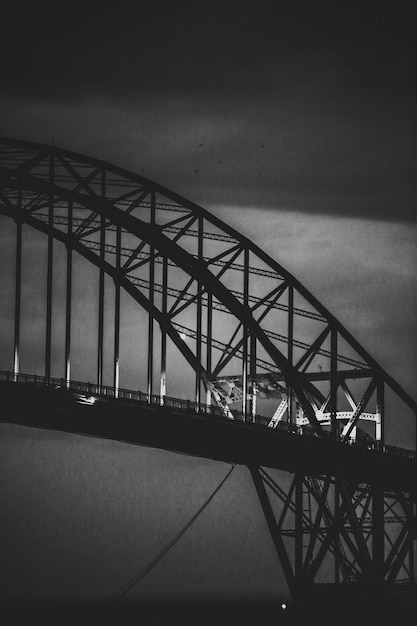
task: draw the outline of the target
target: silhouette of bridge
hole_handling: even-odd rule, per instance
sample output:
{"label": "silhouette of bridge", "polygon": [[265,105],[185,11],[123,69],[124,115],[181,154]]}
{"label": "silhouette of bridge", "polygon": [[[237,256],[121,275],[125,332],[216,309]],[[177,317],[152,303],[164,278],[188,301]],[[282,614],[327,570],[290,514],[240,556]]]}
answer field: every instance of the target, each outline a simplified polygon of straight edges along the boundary
{"label": "silhouette of bridge", "polygon": [[[386,420],[401,422],[408,413],[416,416],[417,404],[324,306],[298,280],[250,240],[207,211],[154,182],[104,162],[51,146],[0,138],[0,212],[15,222],[14,325],[9,369],[0,373],[3,421],[99,436],[248,465],[291,594],[296,603],[312,597],[324,588],[345,599],[361,592],[410,596],[415,590],[416,494],[416,451],[397,448],[385,440]],[[43,332],[31,312],[23,315],[25,240],[28,231],[39,231],[45,238],[45,293],[39,292],[44,301]],[[288,490],[272,478],[267,468],[285,470],[294,476]],[[134,381],[136,390],[123,388],[124,379]],[[32,374],[21,373],[24,361],[31,365]],[[76,312],[81,302],[88,314]],[[76,371],[84,382],[72,380]]]}

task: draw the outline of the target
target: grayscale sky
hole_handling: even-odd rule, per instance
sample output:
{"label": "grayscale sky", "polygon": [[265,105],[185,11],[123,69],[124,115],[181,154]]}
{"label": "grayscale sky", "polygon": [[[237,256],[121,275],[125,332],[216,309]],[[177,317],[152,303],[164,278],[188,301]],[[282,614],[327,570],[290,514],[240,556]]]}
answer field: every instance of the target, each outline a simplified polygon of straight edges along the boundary
{"label": "grayscale sky", "polygon": [[[15,3],[2,10],[0,120],[0,135],[55,145],[113,163],[158,182],[212,211],[261,246],[306,285],[410,394],[416,398],[417,215],[416,206],[416,26],[412,2],[288,2],[282,1],[165,2],[155,1],[112,3],[34,3],[23,9]],[[210,494],[229,468],[223,464],[125,445],[2,425],[0,465],[3,478],[0,497],[8,506],[0,528],[10,547],[7,556],[9,594],[108,598],[159,551]],[[247,469],[238,467],[208,509],[167,557],[131,593],[133,597],[166,597],[172,594],[217,596],[247,594],[262,598],[288,594]],[[398,428],[392,424],[390,434],[396,444],[410,446],[411,426]],[[7,255],[9,235],[2,218],[0,236],[2,251]],[[2,354],[2,369],[10,368]]]}

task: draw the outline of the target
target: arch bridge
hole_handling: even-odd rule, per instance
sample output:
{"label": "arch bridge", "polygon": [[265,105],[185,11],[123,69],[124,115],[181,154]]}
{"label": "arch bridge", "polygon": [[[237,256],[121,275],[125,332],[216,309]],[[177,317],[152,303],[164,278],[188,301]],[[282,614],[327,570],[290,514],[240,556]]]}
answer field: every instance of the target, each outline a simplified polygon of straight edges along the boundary
{"label": "arch bridge", "polygon": [[[104,162],[55,147],[0,138],[0,213],[7,218],[15,240],[11,315],[13,327],[7,368],[0,373],[1,398],[10,405],[2,420],[109,437],[248,465],[290,592],[296,601],[323,584],[339,590],[368,589],[409,592],[414,588],[416,527],[416,453],[391,446],[385,435],[385,421],[401,421],[406,413],[416,415],[417,404],[309,290],[255,243],[206,210],[154,182]],[[269,468],[285,470],[293,477],[287,489],[270,475]],[[41,272],[29,278],[33,249],[44,258]],[[25,296],[30,281],[31,299]]]}

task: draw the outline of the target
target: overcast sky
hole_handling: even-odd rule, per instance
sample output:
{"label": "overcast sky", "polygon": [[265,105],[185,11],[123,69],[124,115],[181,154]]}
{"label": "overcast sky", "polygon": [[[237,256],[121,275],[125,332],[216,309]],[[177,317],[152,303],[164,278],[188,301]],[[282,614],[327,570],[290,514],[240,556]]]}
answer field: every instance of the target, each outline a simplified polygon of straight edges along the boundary
{"label": "overcast sky", "polygon": [[[251,238],[301,280],[333,312],[414,398],[417,360],[415,348],[417,291],[416,130],[416,25],[411,2],[257,2],[141,2],[105,4],[33,3],[23,11],[16,2],[2,10],[0,134],[55,145],[106,160],[141,174],[208,208]],[[226,466],[200,461],[106,443],[104,447],[61,435],[27,434],[12,428],[8,470],[15,481],[6,489],[10,512],[7,530],[14,546],[16,519],[30,519],[38,533],[55,490],[91,491],[91,500],[102,503],[107,548],[99,541],[90,549],[103,557],[109,549],[112,569],[119,557],[111,547],[111,523],[117,526],[121,585],[143,562],[126,563],[127,554],[134,555],[134,517],[144,515],[134,492],[132,473],[152,467],[143,490],[155,494],[166,479],[166,472],[206,476],[202,483],[208,494],[226,472]],[[246,518],[235,541],[232,528],[207,519],[200,534],[192,537],[185,557],[176,561],[183,578],[174,577],[177,588],[192,592],[204,589],[213,594],[224,588],[246,592],[252,570],[256,579],[254,594],[271,594],[277,581],[283,590],[281,573],[274,569],[272,548],[245,468],[239,468],[226,492],[231,500],[231,519]],[[71,562],[65,570],[50,537],[42,535],[36,549],[53,557],[50,569],[46,563],[35,586],[36,567],[28,568],[23,588],[42,595],[54,579],[55,590],[61,586],[55,573],[65,571],[70,580],[91,576],[90,563]],[[46,524],[62,524],[64,541],[82,536],[83,523],[96,535],[100,517],[95,508],[84,505],[75,530],[61,521],[69,501],[64,498]],[[102,484],[127,490],[121,508],[131,507],[131,527],[113,519],[115,511]],[[190,515],[200,504],[197,482],[173,487],[166,501],[171,507],[187,493],[193,493]],[[163,593],[172,577],[168,565],[148,583],[148,592]],[[171,523],[153,539],[160,545],[178,530],[182,518],[168,516]],[[24,498],[27,472],[39,478],[32,493],[43,494],[43,501]],[[207,566],[207,547],[201,548],[211,528],[213,563],[200,578],[194,574]],[[61,479],[49,478],[59,450],[63,461]],[[20,566],[15,571],[15,581],[21,580],[27,554],[24,550]],[[247,519],[258,542],[248,548]],[[26,472],[16,472],[21,451],[25,456]],[[83,581],[84,588],[99,596],[99,586]],[[119,578],[106,577],[109,594]],[[76,457],[82,473],[76,477],[72,459]],[[168,519],[156,509],[149,518]],[[212,502],[214,515],[224,509]],[[242,583],[242,566],[249,578]],[[238,505],[236,491],[246,502]],[[121,539],[129,534],[129,548]],[[220,572],[216,568],[227,551]],[[194,565],[186,572],[187,558]]]}
{"label": "overcast sky", "polygon": [[149,176],[207,206],[211,201],[292,210],[393,219],[415,219],[415,164],[416,46],[412,3],[396,2],[272,2],[122,2],[123,10],[103,9],[102,3],[86,3],[80,12],[74,4],[52,3],[46,8],[35,2],[23,15],[14,2],[5,11],[10,15],[0,43],[2,53],[1,133],[51,143],[108,159]]}

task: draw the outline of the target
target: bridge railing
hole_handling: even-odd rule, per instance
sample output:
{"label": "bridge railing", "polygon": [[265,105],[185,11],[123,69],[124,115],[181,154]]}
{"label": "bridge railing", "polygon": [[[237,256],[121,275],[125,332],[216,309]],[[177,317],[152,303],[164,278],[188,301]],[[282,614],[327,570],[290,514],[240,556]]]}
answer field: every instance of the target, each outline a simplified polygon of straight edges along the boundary
{"label": "bridge railing", "polygon": [[[156,405],[180,411],[188,415],[204,416],[209,415],[217,419],[232,420],[250,425],[268,426],[270,418],[258,414],[254,416],[246,416],[241,412],[235,409],[229,409],[228,415],[222,407],[200,403],[198,404],[190,400],[155,394],[148,394],[139,390],[132,390],[103,385],[99,386],[93,383],[72,380],[68,381],[63,378],[46,377],[34,374],[16,373],[8,371],[0,371],[0,381],[30,384],[69,392],[80,395],[80,400],[87,404],[92,404],[98,401],[115,401],[125,403],[136,403]],[[340,437],[336,436],[339,441],[347,445],[363,448],[370,452],[382,453],[415,460],[417,456],[415,451],[390,445],[369,439],[358,439],[354,442],[350,440],[346,441]],[[290,422],[280,421],[273,430],[269,429],[271,433],[278,431],[300,436],[318,437],[311,426],[299,426]],[[324,431],[324,436],[329,437],[333,436],[329,431]]]}

